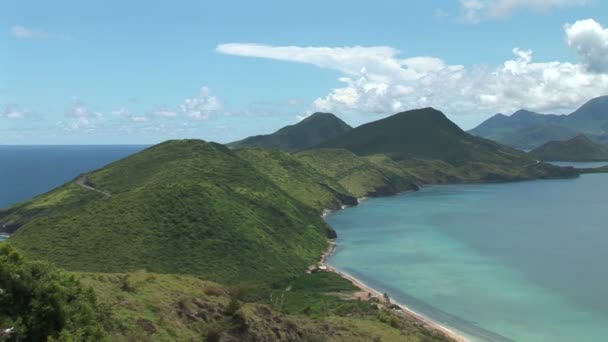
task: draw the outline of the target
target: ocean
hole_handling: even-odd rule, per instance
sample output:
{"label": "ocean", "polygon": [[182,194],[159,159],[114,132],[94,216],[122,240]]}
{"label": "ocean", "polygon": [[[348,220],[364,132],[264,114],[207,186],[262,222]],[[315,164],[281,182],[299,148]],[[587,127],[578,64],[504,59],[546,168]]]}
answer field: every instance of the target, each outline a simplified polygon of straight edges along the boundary
{"label": "ocean", "polygon": [[59,145],[53,146],[14,146],[0,145],[0,208],[4,208],[50,190],[73,179],[82,173],[97,169],[107,164],[139,151],[148,146],[141,145],[85,145],[63,146]]}
{"label": "ocean", "polygon": [[369,200],[360,205],[337,212],[328,217],[327,221],[338,233],[338,249],[328,262],[336,268],[350,274],[437,322],[452,328],[477,341],[606,341],[608,337],[608,273],[605,268],[608,257],[608,174],[594,174],[566,180],[546,180],[501,184],[438,185],[424,188],[419,192]]}

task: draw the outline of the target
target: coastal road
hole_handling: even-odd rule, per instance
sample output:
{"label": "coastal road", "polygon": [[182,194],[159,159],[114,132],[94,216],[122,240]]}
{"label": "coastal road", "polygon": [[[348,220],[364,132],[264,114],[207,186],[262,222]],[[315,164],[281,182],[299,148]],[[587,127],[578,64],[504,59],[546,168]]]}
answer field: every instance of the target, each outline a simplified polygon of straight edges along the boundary
{"label": "coastal road", "polygon": [[88,183],[88,179],[87,174],[81,174],[75,181],[76,184],[81,187],[88,190],[95,191],[102,194],[107,197],[110,197],[111,195],[110,193],[100,190],[94,187],[87,184]]}

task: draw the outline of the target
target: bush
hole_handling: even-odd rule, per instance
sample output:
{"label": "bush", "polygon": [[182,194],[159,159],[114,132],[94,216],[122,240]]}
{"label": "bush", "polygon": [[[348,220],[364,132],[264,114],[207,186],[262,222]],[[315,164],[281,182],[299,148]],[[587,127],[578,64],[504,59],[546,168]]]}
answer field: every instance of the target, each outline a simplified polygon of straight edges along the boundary
{"label": "bush", "polygon": [[102,318],[97,309],[96,297],[91,289],[84,289],[74,277],[65,275],[48,263],[28,261],[11,246],[6,244],[0,247],[0,330],[13,327],[15,332],[11,337],[16,340],[37,341],[51,340],[56,341],[90,341],[103,339]]}

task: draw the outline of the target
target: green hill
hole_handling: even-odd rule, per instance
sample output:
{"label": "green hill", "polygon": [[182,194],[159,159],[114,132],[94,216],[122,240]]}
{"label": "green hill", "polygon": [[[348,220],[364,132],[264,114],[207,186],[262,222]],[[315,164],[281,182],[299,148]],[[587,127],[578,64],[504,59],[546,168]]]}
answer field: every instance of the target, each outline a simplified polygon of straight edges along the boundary
{"label": "green hill", "polygon": [[262,174],[268,177],[280,188],[301,202],[320,211],[324,209],[338,209],[343,205],[356,205],[357,201],[353,194],[332,178],[328,177],[309,165],[301,161],[292,154],[278,150],[270,150],[258,148],[249,148],[236,151],[237,155],[248,162]]}
{"label": "green hill", "polygon": [[550,141],[567,140],[583,133],[596,142],[604,142],[608,140],[608,96],[603,96],[590,100],[570,115],[563,115],[541,114],[523,110],[518,111],[509,116],[497,114],[470,131],[471,134],[493,140],[523,150],[533,149]]}
{"label": "green hill", "polygon": [[284,127],[274,133],[267,135],[260,135],[246,138],[246,139],[228,144],[230,148],[257,147],[275,149],[279,149],[292,152],[308,148],[318,144],[326,140],[351,130],[351,127],[343,121],[331,113],[315,113],[296,124]]}
{"label": "green hill", "polygon": [[554,161],[572,161],[581,162],[604,161],[608,161],[608,146],[594,142],[584,135],[579,135],[567,141],[555,141],[549,142],[531,151],[530,155],[541,160]]}
{"label": "green hill", "polygon": [[383,154],[395,160],[405,160],[413,158],[439,160],[457,166],[473,161],[485,162],[507,163],[515,159],[526,159],[524,155],[490,141],[471,136],[462,130],[442,113],[432,108],[426,108],[399,113],[383,119],[360,126],[342,135],[315,146],[321,148],[344,148],[358,155],[365,155]]}
{"label": "green hill", "polygon": [[[19,228],[11,239],[12,243],[29,256],[46,259],[70,270],[104,272],[123,272],[136,269],[146,269],[153,272],[197,274],[211,280],[226,282],[272,280],[303,272],[308,266],[316,261],[327,245],[326,238],[332,231],[320,217],[320,211],[304,204],[285,192],[266,175],[223,145],[198,141],[169,141],[148,149],[89,174],[87,184],[110,195],[84,188],[73,182],[9,209],[0,212],[0,220],[6,225]],[[336,206],[342,203],[327,196],[327,202]]]}

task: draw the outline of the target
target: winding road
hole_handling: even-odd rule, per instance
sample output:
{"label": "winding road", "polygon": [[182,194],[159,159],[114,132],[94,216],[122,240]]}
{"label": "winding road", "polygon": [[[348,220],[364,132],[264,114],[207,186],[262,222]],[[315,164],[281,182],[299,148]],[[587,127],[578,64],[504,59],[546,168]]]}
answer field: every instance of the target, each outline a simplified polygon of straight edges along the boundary
{"label": "winding road", "polygon": [[87,184],[88,182],[88,178],[87,174],[83,174],[76,178],[75,183],[79,186],[83,188],[88,190],[95,191],[102,194],[107,197],[110,197],[111,195],[110,193],[100,190],[94,187]]}

